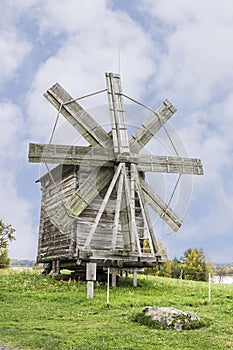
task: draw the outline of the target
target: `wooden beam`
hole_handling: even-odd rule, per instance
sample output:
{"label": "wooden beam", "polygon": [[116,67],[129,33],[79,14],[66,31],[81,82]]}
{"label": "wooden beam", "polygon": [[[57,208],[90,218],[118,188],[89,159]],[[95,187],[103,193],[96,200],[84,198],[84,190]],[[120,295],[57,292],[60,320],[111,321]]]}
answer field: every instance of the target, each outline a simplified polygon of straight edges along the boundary
{"label": "wooden beam", "polygon": [[122,200],[123,182],[124,176],[123,172],[121,172],[120,177],[118,183],[117,195],[116,204],[116,208],[114,218],[114,222],[112,240],[112,250],[114,250],[116,249],[117,233],[118,235],[119,225],[120,212]]}
{"label": "wooden beam", "polygon": [[152,189],[141,177],[140,181],[142,189],[144,193],[145,199],[146,201],[151,207],[174,231],[178,231],[182,224],[182,222],[178,216],[174,213],[172,209],[168,207],[168,206]]}
{"label": "wooden beam", "polygon": [[112,141],[109,135],[73,98],[57,83],[47,90],[44,96],[66,119],[92,146],[99,147],[104,147],[108,144],[112,144]]}
{"label": "wooden beam", "polygon": [[200,159],[192,158],[162,156],[144,155],[132,153],[115,156],[112,148],[99,148],[79,146],[60,145],[52,144],[39,144],[29,143],[29,161],[34,163],[45,162],[51,164],[81,165],[104,166],[106,167],[113,166],[114,162],[137,163],[137,169],[144,172],[154,172],[173,173],[203,175],[203,167]]}
{"label": "wooden beam", "polygon": [[89,234],[86,240],[84,247],[84,249],[88,249],[90,245],[92,239],[100,220],[102,215],[104,211],[111,194],[118,178],[122,168],[122,164],[119,164],[119,165],[114,175],[110,184],[103,200],[99,209],[98,213],[92,226]]}
{"label": "wooden beam", "polygon": [[158,131],[176,111],[175,107],[167,100],[165,100],[161,105],[154,113],[154,114],[147,119],[146,120],[135,132],[131,137],[129,143],[130,148],[131,152],[135,152],[137,153],[142,149],[145,147],[145,146],[152,138]]}
{"label": "wooden beam", "polygon": [[114,154],[113,149],[109,148],[100,148],[80,146],[59,145],[55,144],[39,144],[29,143],[29,162],[37,163],[44,162],[50,164],[64,164],[71,165],[96,166],[113,166],[115,158]]}
{"label": "wooden beam", "polygon": [[149,239],[150,249],[153,254],[156,252],[158,252],[158,245],[155,237],[153,228],[148,210],[144,196],[144,194],[141,188],[140,183],[139,176],[137,170],[135,166],[133,166],[133,169],[135,178],[136,188],[136,192],[137,192],[141,208],[144,220],[147,226],[149,235]]}
{"label": "wooden beam", "polygon": [[138,155],[131,155],[131,160],[135,159],[137,166],[138,170],[145,172],[154,172],[171,173],[188,174],[199,175],[203,175],[203,167],[200,159],[192,158],[175,157],[165,156]]}
{"label": "wooden beam", "polygon": [[[134,253],[134,251],[138,251],[139,255],[141,255],[141,251],[139,239],[137,229],[134,212],[135,208],[134,209],[133,204],[130,189],[129,180],[125,171],[124,176],[124,181],[126,193],[126,196],[130,211],[130,223],[129,228],[130,226],[131,245],[131,249]],[[136,242],[136,246],[135,244]],[[137,250],[136,248],[137,246]]]}
{"label": "wooden beam", "polygon": [[117,74],[110,73],[106,73],[106,82],[108,91],[108,95],[109,107],[111,119],[112,129],[113,141],[114,149],[115,153],[129,153],[129,144],[127,131],[127,127],[125,119],[125,115],[122,97],[122,91],[121,87],[120,76]]}

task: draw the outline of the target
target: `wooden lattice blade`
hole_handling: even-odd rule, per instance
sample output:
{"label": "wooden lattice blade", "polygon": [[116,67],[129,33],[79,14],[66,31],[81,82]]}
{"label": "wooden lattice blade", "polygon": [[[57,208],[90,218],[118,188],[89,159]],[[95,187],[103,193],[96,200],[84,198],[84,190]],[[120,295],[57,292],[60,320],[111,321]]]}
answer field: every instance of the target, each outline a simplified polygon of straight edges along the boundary
{"label": "wooden lattice blade", "polygon": [[173,157],[160,156],[142,155],[137,155],[136,160],[137,158],[137,169],[146,172],[154,172],[171,173],[188,174],[199,175],[203,175],[203,167],[200,159],[193,158]]}
{"label": "wooden lattice blade", "polygon": [[95,147],[75,146],[64,145],[48,144],[39,144],[29,143],[29,162],[36,163],[61,164],[71,165],[94,166],[113,166],[113,162],[115,159],[113,149],[109,148],[99,148]]}
{"label": "wooden lattice blade", "polygon": [[110,114],[111,118],[112,132],[114,149],[115,153],[129,153],[129,143],[127,131],[127,124],[126,126],[124,107],[123,103],[120,76],[117,74],[109,73],[105,73],[106,79],[108,97]]}
{"label": "wooden lattice blade", "polygon": [[168,206],[154,191],[141,177],[140,181],[142,189],[144,193],[145,199],[147,204],[149,204],[154,211],[175,231],[178,231],[182,224],[182,222],[178,216],[174,213],[172,209],[168,207]]}
{"label": "wooden lattice blade", "polygon": [[107,143],[108,144],[112,144],[112,141],[108,133],[87,113],[66,91],[57,83],[49,89],[47,91],[44,95],[49,102],[53,105],[80,134],[93,146],[105,147]]}
{"label": "wooden lattice blade", "polygon": [[136,163],[138,171],[149,172],[177,173],[184,174],[203,175],[203,167],[200,159],[192,158],[158,156],[156,156],[135,154],[131,153],[128,155],[124,155],[115,157],[113,149],[109,148],[99,148],[80,146],[59,145],[53,144],[39,144],[29,143],[29,161],[35,163],[45,162],[51,164],[58,164],[92,166],[103,166],[108,167],[114,165],[114,161],[118,162],[121,161],[127,163]]}
{"label": "wooden lattice blade", "polygon": [[153,137],[158,131],[176,111],[175,107],[167,100],[165,100],[161,105],[161,106],[157,108],[153,115],[148,118],[135,132],[131,137],[129,141],[129,144],[131,152],[133,152],[138,153]]}
{"label": "wooden lattice blade", "polygon": [[58,210],[50,218],[51,222],[63,232],[67,230],[71,224],[73,220],[79,216],[84,210],[93,200],[106,185],[110,182],[113,175],[113,168],[102,168],[98,172],[98,168],[94,168],[94,169],[87,178],[75,192],[68,200],[65,204],[65,209],[64,206],[60,206]]}

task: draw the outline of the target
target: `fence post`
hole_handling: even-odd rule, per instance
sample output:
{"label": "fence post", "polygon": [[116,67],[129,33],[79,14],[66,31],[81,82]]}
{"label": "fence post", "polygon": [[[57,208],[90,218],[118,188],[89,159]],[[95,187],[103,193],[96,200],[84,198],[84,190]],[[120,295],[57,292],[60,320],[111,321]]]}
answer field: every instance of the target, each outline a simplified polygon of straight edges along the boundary
{"label": "fence post", "polygon": [[208,302],[212,301],[211,300],[211,275],[209,272],[208,277]]}
{"label": "fence post", "polygon": [[109,304],[109,290],[110,278],[109,274],[110,276],[110,268],[108,268],[107,277],[107,307]]}

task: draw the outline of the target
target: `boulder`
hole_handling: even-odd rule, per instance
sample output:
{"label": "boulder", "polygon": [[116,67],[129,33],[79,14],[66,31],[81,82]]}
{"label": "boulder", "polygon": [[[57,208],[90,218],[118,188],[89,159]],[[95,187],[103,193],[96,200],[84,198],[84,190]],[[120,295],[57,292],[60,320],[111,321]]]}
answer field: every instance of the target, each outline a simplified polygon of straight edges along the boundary
{"label": "boulder", "polygon": [[147,306],[142,309],[144,316],[151,318],[156,328],[169,329],[173,329],[179,331],[183,329],[189,329],[198,328],[202,326],[199,317],[195,314],[191,312],[168,307]]}

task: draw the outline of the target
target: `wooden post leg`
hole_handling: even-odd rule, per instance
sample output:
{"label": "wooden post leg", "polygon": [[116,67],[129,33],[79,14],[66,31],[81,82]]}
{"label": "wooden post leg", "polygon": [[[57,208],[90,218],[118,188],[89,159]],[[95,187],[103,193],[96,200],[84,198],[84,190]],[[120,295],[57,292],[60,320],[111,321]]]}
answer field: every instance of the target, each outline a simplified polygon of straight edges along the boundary
{"label": "wooden post leg", "polygon": [[87,281],[87,298],[93,298],[94,294],[94,281]]}
{"label": "wooden post leg", "polygon": [[56,273],[59,274],[60,274],[60,260],[57,260],[56,263]]}
{"label": "wooden post leg", "polygon": [[56,260],[53,260],[52,263],[52,273],[55,274],[56,274]]}
{"label": "wooden post leg", "polygon": [[112,286],[113,288],[116,287],[116,270],[113,270],[112,273]]}
{"label": "wooden post leg", "polygon": [[133,272],[133,287],[137,287],[137,272],[135,269]]}
{"label": "wooden post leg", "polygon": [[86,266],[86,271],[87,289],[87,298],[93,298],[94,294],[94,281],[96,281],[96,276],[97,264],[95,263],[87,263]]}

